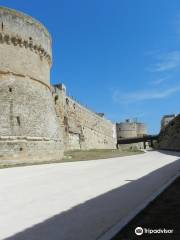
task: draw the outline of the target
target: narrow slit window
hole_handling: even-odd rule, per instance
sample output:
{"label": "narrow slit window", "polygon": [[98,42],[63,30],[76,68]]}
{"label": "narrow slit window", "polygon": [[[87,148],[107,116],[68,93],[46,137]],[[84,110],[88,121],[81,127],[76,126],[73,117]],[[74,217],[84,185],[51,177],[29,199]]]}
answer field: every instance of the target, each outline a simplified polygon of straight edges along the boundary
{"label": "narrow slit window", "polygon": [[20,118],[21,117],[17,116],[17,122],[19,126],[21,125]]}
{"label": "narrow slit window", "polygon": [[66,98],[66,104],[69,105],[69,100],[70,99]]}
{"label": "narrow slit window", "polygon": [[55,100],[55,104],[57,104],[58,98],[57,94],[54,99]]}

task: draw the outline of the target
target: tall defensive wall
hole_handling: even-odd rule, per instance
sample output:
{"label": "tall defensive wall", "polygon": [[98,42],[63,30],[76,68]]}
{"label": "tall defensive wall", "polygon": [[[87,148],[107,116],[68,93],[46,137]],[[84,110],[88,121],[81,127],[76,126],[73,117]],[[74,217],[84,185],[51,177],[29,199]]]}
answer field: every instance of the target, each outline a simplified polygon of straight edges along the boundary
{"label": "tall defensive wall", "polygon": [[53,88],[53,92],[55,103],[56,110],[59,121],[59,124],[63,130],[64,146],[65,150],[80,149],[84,150],[89,149],[112,149],[116,148],[116,144],[117,142],[115,124],[108,120],[103,117],[103,114],[98,114],[91,111],[85,107],[81,105],[76,101],[66,95],[66,89],[61,83]]}
{"label": "tall defensive wall", "polygon": [[61,158],[63,154],[63,141],[59,125],[57,119],[49,81],[51,64],[52,59],[51,52],[51,38],[44,26],[34,19],[19,12],[6,8],[0,7],[0,158],[25,158],[32,159],[39,158],[54,159]]}
{"label": "tall defensive wall", "polygon": [[178,115],[171,119],[173,120],[168,121],[168,123],[162,126],[159,136],[159,140],[158,147],[161,149],[167,150],[180,151],[180,114]]}

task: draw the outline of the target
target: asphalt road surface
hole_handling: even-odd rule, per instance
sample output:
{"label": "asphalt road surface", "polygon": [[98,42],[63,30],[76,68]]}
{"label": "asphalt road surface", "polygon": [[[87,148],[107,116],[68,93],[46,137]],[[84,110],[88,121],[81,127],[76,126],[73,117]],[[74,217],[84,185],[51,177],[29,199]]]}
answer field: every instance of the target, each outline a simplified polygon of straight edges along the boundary
{"label": "asphalt road surface", "polygon": [[180,169],[180,154],[171,152],[160,152],[153,151],[143,154],[111,159],[77,162],[44,165],[12,168],[0,170],[0,239],[27,240],[92,240],[101,238],[105,233],[120,221],[125,218],[177,173]]}

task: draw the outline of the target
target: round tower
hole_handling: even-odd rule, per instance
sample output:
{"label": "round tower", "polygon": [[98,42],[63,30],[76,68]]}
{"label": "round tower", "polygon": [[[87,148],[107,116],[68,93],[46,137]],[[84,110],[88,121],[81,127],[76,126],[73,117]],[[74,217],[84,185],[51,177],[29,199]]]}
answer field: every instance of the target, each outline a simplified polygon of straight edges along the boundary
{"label": "round tower", "polygon": [[26,15],[11,9],[0,7],[0,158],[17,158],[42,159],[44,158],[48,160],[61,158],[63,153],[62,141],[54,106],[50,85],[50,71],[52,59],[51,48],[51,38],[46,28],[37,21]]}
{"label": "round tower", "polygon": [[144,137],[142,136],[147,135],[147,129],[145,124],[143,123],[136,123],[137,125],[137,136],[140,137]]}
{"label": "round tower", "polygon": [[125,138],[132,138],[137,137],[137,130],[136,123],[128,121],[124,122],[121,122],[116,124],[117,137],[118,139]]}

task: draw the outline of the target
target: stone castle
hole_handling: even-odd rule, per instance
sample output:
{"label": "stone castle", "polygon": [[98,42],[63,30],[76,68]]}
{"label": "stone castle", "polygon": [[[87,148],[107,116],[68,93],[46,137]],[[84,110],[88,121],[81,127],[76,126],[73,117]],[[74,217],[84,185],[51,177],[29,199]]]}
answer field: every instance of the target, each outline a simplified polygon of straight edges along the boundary
{"label": "stone castle", "polygon": [[[80,149],[84,150],[89,149],[112,149],[116,148],[117,138],[122,138],[137,137],[146,135],[146,128],[144,124],[127,121],[123,123],[114,124],[108,120],[104,118],[103,114],[98,114],[91,111],[77,102],[67,95],[65,86],[62,83],[51,87],[50,80],[50,70],[52,62],[51,37],[45,27],[37,21],[30,17],[22,13],[6,8],[0,7],[0,105],[0,159],[22,159],[37,159],[56,160],[62,158],[65,150]],[[168,144],[171,140],[167,140],[163,145],[164,136],[169,130],[166,126],[166,130],[162,130],[160,136],[160,145],[164,146]]]}
{"label": "stone castle", "polygon": [[115,148],[116,142],[115,125],[101,116],[94,113],[82,106],[66,95],[66,91],[63,85],[53,86],[50,85],[50,71],[52,59],[51,44],[51,38],[46,28],[37,21],[26,15],[13,10],[1,7],[0,10],[0,102],[0,158],[24,158],[33,159],[38,158],[44,158],[52,160],[62,158],[64,150],[75,149],[110,148]]}

